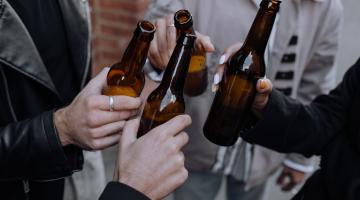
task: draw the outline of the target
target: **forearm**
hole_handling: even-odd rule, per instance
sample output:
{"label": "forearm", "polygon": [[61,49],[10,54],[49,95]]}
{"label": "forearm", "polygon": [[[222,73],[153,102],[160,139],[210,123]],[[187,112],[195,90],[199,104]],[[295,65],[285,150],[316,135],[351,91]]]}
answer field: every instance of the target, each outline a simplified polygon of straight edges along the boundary
{"label": "forearm", "polygon": [[[329,110],[321,104],[315,103],[308,106],[303,105],[297,101],[291,99],[284,96],[279,92],[273,91],[270,97],[269,102],[260,121],[250,130],[242,134],[245,140],[285,153],[291,153],[293,152],[302,154],[309,156],[316,154],[320,154],[322,149],[334,135],[341,129],[342,113],[339,113],[335,110]],[[328,121],[326,115],[332,115],[333,118]]]}
{"label": "forearm", "polygon": [[72,171],[80,168],[82,163],[81,152],[80,150],[74,147],[69,147],[65,152],[59,140],[53,121],[53,113],[51,110],[50,112],[46,112],[36,117],[15,123],[9,124],[0,128],[0,136],[1,140],[0,147],[0,179],[4,180],[19,179],[39,179],[43,180],[56,178],[70,175]]}

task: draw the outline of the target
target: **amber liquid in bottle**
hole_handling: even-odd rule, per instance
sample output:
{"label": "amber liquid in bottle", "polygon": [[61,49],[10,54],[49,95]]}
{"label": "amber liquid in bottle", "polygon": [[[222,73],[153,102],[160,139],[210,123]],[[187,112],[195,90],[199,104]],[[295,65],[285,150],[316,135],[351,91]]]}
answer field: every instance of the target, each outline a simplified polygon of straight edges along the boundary
{"label": "amber liquid in bottle", "polygon": [[[197,96],[202,94],[206,90],[208,83],[208,75],[206,63],[206,52],[201,48],[195,47],[192,55],[189,68],[187,77],[185,83],[184,89],[184,93],[189,96]],[[190,12],[186,10],[180,10],[175,13],[174,18],[174,22],[177,32],[178,38],[182,34],[195,34],[193,27],[193,20]]]}
{"label": "amber liquid in bottle", "polygon": [[220,84],[207,119],[203,129],[205,135],[207,139],[216,144],[224,146],[231,146],[237,141],[240,131],[246,122],[249,113],[256,94],[256,83],[258,79],[265,76],[265,68],[264,54],[281,1],[277,0],[262,0],[260,8],[255,19],[244,44],[239,51],[234,54],[229,60],[222,80]]}
{"label": "amber liquid in bottle", "polygon": [[145,105],[142,116],[138,133],[138,137],[140,137],[155,127],[164,123],[176,116],[185,113],[185,106],[183,94],[184,85],[187,73],[196,36],[188,34],[184,34],[177,40],[177,44],[170,59],[165,71],[164,76],[160,84],[149,96]]}
{"label": "amber liquid in bottle", "polygon": [[143,67],[145,63],[150,45],[155,33],[155,26],[151,23],[147,21],[140,21],[138,24],[133,36],[125,52],[121,61],[113,65],[110,70],[107,76],[107,86],[103,93],[106,95],[122,95],[134,97],[138,97],[141,93],[145,83],[145,77],[143,71]]}

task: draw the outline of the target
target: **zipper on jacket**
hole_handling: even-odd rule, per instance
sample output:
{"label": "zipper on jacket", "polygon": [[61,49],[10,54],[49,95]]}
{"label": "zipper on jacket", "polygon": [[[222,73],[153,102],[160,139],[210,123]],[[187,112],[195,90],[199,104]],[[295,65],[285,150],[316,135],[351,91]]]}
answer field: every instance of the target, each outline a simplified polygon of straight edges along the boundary
{"label": "zipper on jacket", "polygon": [[29,196],[30,188],[28,180],[23,180],[23,185],[24,189],[25,197],[26,200],[29,200]]}
{"label": "zipper on jacket", "polygon": [[[12,104],[10,95],[9,90],[7,79],[3,70],[2,66],[0,64],[0,68],[1,76],[3,77],[5,89],[6,96],[7,100],[11,115],[14,121],[15,122],[19,121],[18,120]],[[29,200],[29,196],[30,188],[28,180],[24,180],[22,181],[23,185],[24,192],[25,198],[27,200]]]}

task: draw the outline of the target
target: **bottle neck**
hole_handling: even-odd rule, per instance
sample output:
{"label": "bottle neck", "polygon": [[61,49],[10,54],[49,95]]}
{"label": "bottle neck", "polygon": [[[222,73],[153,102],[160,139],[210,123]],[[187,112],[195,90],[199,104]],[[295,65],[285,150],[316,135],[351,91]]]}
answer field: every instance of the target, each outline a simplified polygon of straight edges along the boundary
{"label": "bottle neck", "polygon": [[280,4],[277,0],[274,4],[274,2],[270,0],[263,0],[260,8],[251,27],[247,37],[243,46],[244,47],[250,50],[255,50],[259,55],[263,55],[265,51],[268,41],[270,37],[271,33],[276,17],[276,15],[279,9],[279,4]]}
{"label": "bottle neck", "polygon": [[135,75],[141,72],[146,61],[147,55],[150,46],[151,38],[150,40],[144,37],[144,36],[140,34],[138,35],[134,35],[129,44],[123,55],[123,57],[120,63],[124,66],[125,66],[125,70],[127,70],[130,76],[131,75]]}
{"label": "bottle neck", "polygon": [[165,88],[170,88],[173,93],[178,92],[182,94],[187,74],[193,48],[192,46],[185,46],[181,44],[178,44],[175,49],[171,57],[168,65],[164,73],[164,77],[160,85],[160,87]]}

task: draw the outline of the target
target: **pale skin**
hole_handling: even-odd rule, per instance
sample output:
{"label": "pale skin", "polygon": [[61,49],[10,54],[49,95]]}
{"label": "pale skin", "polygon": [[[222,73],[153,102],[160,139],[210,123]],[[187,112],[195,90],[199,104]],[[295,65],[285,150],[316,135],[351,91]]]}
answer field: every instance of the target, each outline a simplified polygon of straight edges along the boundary
{"label": "pale skin", "polygon": [[[152,64],[156,67],[163,70],[165,69],[167,65],[173,51],[176,45],[176,29],[174,26],[170,26],[173,22],[173,15],[169,15],[163,18],[156,20],[155,25],[157,29],[155,36],[151,44],[149,51],[149,59]],[[209,37],[200,33],[196,32],[197,39],[196,44],[200,49],[204,49],[207,52],[213,52],[215,49]]]}
{"label": "pale skin", "polygon": [[117,166],[115,170],[115,180],[130,186],[154,200],[162,199],[182,184],[187,180],[188,173],[184,166],[184,156],[180,149],[188,142],[188,135],[183,131],[187,126],[191,124],[191,118],[186,115],[178,116],[161,126],[157,127],[144,136],[138,139],[136,137],[139,124],[139,119],[131,119],[138,114],[141,107],[141,99],[122,96],[114,96],[114,111],[109,112],[109,97],[101,95],[102,90],[106,83],[106,76],[109,69],[106,68],[95,77],[74,100],[69,106],[61,109],[54,113],[54,124],[57,129],[60,140],[63,146],[72,144],[87,150],[100,150],[119,143],[118,159]]}

